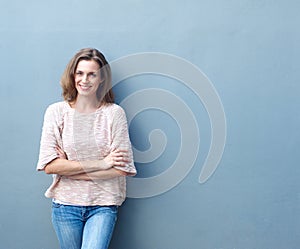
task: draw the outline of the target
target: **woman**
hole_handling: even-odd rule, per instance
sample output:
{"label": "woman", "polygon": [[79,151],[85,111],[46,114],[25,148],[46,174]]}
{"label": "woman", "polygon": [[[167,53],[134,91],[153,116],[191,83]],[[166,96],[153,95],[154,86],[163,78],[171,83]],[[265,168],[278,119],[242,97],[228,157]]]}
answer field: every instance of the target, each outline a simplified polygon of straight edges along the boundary
{"label": "woman", "polygon": [[64,101],[50,105],[45,112],[44,121],[40,145],[40,151],[37,169],[53,175],[53,182],[44,195],[52,199],[52,222],[58,238],[61,249],[101,249],[108,248],[116,220],[118,207],[122,204],[126,196],[126,185],[125,176],[132,176],[136,174],[128,131],[126,116],[122,108],[114,103],[114,99],[111,87],[111,74],[110,67],[104,56],[96,49],[86,48],[79,51],[69,62],[61,78]]}

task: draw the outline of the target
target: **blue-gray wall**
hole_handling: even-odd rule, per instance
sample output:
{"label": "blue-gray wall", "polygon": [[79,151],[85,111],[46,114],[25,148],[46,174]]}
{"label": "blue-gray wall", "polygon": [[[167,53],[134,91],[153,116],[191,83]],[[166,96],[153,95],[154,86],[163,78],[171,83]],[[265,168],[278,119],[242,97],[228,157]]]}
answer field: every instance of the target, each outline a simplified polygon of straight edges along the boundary
{"label": "blue-gray wall", "polygon": [[[202,70],[212,82],[222,101],[227,121],[227,137],[223,157],[213,176],[203,184],[199,184],[198,179],[209,145],[211,135],[209,120],[204,108],[195,96],[187,94],[178,82],[158,76],[139,76],[125,81],[115,88],[118,102],[137,89],[163,86],[185,100],[195,114],[201,137],[201,147],[195,164],[186,178],[168,192],[148,198],[129,198],[121,209],[115,233],[111,245],[111,249],[190,249],[195,248],[214,249],[295,249],[300,247],[299,143],[300,111],[300,30],[299,1],[239,0],[148,1],[144,0],[116,1],[91,0],[83,1],[13,1],[1,1],[0,12],[1,89],[0,94],[1,126],[0,163],[1,167],[0,186],[1,209],[0,216],[0,249],[54,249],[59,247],[50,222],[50,200],[42,196],[51,181],[49,176],[35,172],[43,114],[47,105],[60,99],[59,79],[68,60],[79,48],[91,46],[103,51],[109,62],[133,53],[148,52],[162,52],[178,56],[192,63]],[[159,111],[151,110],[136,117],[130,128],[131,137],[135,146],[141,150],[147,149],[147,137],[151,129],[161,128],[170,139],[165,152],[154,164],[138,165],[141,176],[145,177],[158,174],[166,169],[177,152],[180,137],[178,125],[171,116]]]}

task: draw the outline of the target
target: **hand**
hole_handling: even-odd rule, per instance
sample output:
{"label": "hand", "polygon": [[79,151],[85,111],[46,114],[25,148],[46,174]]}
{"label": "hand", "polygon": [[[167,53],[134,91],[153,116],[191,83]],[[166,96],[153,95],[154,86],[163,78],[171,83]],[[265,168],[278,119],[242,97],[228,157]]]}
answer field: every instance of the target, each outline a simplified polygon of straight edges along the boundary
{"label": "hand", "polygon": [[58,158],[63,159],[67,159],[67,156],[65,152],[58,146],[56,146],[55,149],[57,153]]}
{"label": "hand", "polygon": [[104,161],[107,168],[108,169],[115,166],[119,166],[123,167],[132,160],[128,157],[128,151],[126,150],[117,149],[115,150],[114,150],[106,157],[102,160]]}

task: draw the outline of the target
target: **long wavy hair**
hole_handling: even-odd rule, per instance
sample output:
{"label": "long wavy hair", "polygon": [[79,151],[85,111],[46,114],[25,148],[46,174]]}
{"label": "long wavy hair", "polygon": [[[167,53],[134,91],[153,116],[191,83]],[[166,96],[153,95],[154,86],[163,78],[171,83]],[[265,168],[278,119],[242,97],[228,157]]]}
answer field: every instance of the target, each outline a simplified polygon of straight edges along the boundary
{"label": "long wavy hair", "polygon": [[97,90],[97,96],[98,100],[102,103],[114,103],[114,95],[112,89],[112,83],[111,70],[109,65],[103,54],[95,48],[83,48],[76,53],[67,65],[61,78],[62,95],[64,99],[70,103],[74,103],[77,97],[78,92],[75,86],[75,74],[77,67],[78,63],[82,60],[88,60],[88,61],[92,60],[99,64],[100,72],[100,76],[105,79],[99,86]]}

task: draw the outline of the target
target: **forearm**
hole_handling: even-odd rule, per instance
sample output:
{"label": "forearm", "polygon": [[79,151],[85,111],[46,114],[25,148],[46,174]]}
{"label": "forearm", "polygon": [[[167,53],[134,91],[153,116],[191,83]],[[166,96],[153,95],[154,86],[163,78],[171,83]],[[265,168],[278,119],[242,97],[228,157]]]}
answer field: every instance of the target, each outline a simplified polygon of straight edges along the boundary
{"label": "forearm", "polygon": [[99,170],[91,172],[87,172],[68,176],[68,178],[76,180],[102,180],[109,179],[121,176],[126,176],[127,174],[126,172],[112,168],[105,170]]}
{"label": "forearm", "polygon": [[99,170],[104,170],[108,167],[107,166],[103,160],[85,161],[74,161],[65,159],[57,158],[49,163],[45,168],[45,172],[48,174],[56,174],[64,176],[70,176],[79,174],[84,173],[88,173],[93,172]]}

